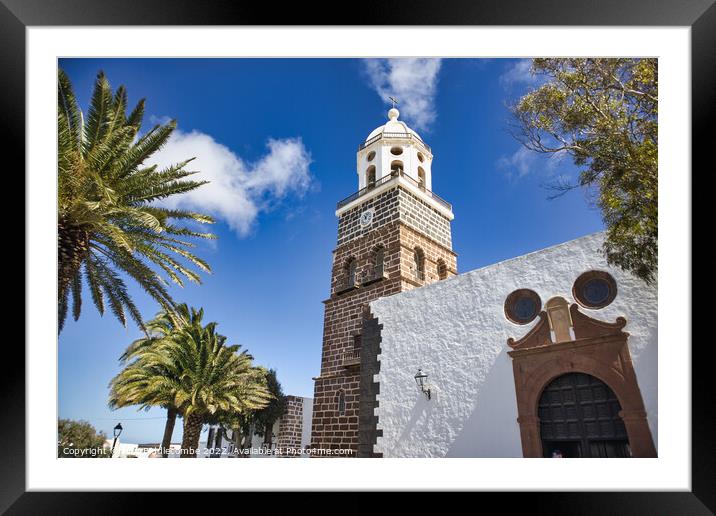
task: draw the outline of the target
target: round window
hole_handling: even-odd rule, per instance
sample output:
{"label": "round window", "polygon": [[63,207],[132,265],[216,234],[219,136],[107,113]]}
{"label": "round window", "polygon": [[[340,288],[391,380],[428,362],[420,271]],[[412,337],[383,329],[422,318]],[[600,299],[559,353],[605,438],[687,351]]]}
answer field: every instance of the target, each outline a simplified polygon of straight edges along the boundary
{"label": "round window", "polygon": [[403,149],[400,147],[392,147],[390,150],[391,154],[396,155],[400,155],[403,153]]}
{"label": "round window", "polygon": [[526,324],[534,320],[541,310],[541,301],[536,292],[528,289],[520,289],[511,293],[506,299],[504,308],[506,317],[511,321],[517,324]]}
{"label": "round window", "polygon": [[579,304],[587,308],[602,308],[608,305],[615,299],[617,292],[617,287],[614,278],[606,272],[602,271],[588,271],[579,276],[575,282],[573,288],[573,295]]}
{"label": "round window", "polygon": [[372,151],[368,153],[366,157],[367,161],[372,161],[375,157],[376,154],[375,151]]}
{"label": "round window", "polygon": [[424,163],[424,155],[422,153],[418,152],[417,155],[418,160],[422,163],[423,161]]}

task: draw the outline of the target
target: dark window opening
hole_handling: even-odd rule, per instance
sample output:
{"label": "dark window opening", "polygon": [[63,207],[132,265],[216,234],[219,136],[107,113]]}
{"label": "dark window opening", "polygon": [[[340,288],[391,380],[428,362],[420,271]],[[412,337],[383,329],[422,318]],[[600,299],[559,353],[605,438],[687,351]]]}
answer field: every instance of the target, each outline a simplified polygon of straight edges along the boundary
{"label": "dark window opening", "polygon": [[376,170],[375,166],[371,165],[367,170],[366,177],[366,187],[370,188],[374,186],[375,186],[376,178]]}
{"label": "dark window opening", "polygon": [[376,250],[374,254],[374,278],[382,277],[384,272],[384,249],[381,247]]}
{"label": "dark window opening", "polygon": [[414,251],[414,265],[415,275],[417,279],[422,280],[424,279],[424,274],[425,258],[424,253],[421,249],[417,248]]}
{"label": "dark window opening", "polygon": [[437,268],[439,280],[443,280],[447,278],[447,265],[442,259],[438,261],[438,262]]}
{"label": "dark window opening", "polygon": [[347,286],[352,287],[350,286],[355,286],[356,282],[356,273],[357,263],[355,259],[351,259],[348,263],[346,270],[347,274]]}
{"label": "dark window opening", "polygon": [[345,403],[345,393],[344,391],[340,391],[338,395],[338,414],[341,415],[345,415],[346,406]]}

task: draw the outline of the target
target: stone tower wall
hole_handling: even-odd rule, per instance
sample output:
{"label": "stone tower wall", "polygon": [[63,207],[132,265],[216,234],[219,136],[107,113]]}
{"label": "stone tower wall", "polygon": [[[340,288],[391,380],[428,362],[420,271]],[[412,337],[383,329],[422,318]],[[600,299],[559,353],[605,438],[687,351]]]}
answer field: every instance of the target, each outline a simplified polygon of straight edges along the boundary
{"label": "stone tower wall", "polygon": [[[297,450],[301,448],[301,443],[303,428],[303,410],[304,398],[292,395],[286,396],[286,411],[280,420],[277,439],[277,447],[283,451],[282,456],[293,456],[286,452],[286,450]],[[297,453],[295,456],[300,457]]]}
{"label": "stone tower wall", "polygon": [[[339,222],[338,245],[334,252],[330,299],[324,300],[325,308],[321,375],[315,379],[311,448],[342,450],[341,456],[357,456],[359,443],[359,415],[361,411],[361,370],[370,371],[373,365],[366,366],[361,356],[363,321],[371,315],[366,311],[371,301],[430,283],[438,280],[438,260],[445,263],[448,277],[456,273],[456,256],[451,250],[450,223],[447,218],[401,186],[396,185],[341,215]],[[417,246],[423,251],[425,258],[422,277],[415,272],[414,250]],[[359,226],[360,214],[371,208],[376,211],[372,224],[366,228]],[[383,275],[375,274],[374,252],[379,247],[383,248]],[[348,262],[356,260],[356,286],[348,286]],[[344,411],[339,408],[341,392],[344,398]]]}

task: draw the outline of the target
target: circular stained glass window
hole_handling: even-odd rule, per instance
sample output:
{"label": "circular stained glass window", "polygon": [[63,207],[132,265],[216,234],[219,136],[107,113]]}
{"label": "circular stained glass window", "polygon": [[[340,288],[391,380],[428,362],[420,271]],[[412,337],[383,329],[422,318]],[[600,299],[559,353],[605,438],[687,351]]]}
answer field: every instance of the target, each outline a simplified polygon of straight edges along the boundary
{"label": "circular stained glass window", "polygon": [[588,271],[578,277],[573,287],[573,294],[576,300],[583,306],[587,308],[602,308],[608,305],[615,299],[617,292],[616,282],[611,275],[603,271]]}
{"label": "circular stained glass window", "polygon": [[515,314],[518,319],[523,320],[530,320],[535,316],[537,309],[535,301],[529,297],[523,297],[514,303],[513,309]]}
{"label": "circular stained glass window", "polygon": [[608,282],[603,279],[597,278],[598,279],[593,279],[586,282],[582,290],[584,298],[591,304],[600,304],[608,299],[610,291]]}
{"label": "circular stained glass window", "polygon": [[506,316],[509,320],[517,324],[527,324],[536,318],[541,309],[541,301],[539,297],[534,291],[527,289],[521,289],[513,292],[507,297],[504,308]]}

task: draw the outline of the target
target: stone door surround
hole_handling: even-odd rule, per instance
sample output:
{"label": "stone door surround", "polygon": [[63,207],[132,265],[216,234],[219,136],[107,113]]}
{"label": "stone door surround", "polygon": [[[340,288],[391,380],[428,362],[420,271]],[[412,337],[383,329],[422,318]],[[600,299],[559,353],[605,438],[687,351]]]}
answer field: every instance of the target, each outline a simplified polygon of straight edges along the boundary
{"label": "stone door surround", "polygon": [[512,359],[523,457],[542,457],[542,444],[537,411],[540,397],[545,387],[554,379],[566,373],[579,372],[591,375],[601,380],[614,391],[622,408],[619,414],[625,425],[633,457],[656,457],[657,453],[647,421],[646,413],[627,343],[629,334],[622,330],[626,324],[626,319],[620,316],[615,323],[603,322],[583,314],[576,303],[571,305],[569,310],[575,339],[553,343],[547,313],[543,310],[539,315],[540,320],[532,330],[520,340],[508,339],[508,344],[513,350],[508,352]]}

